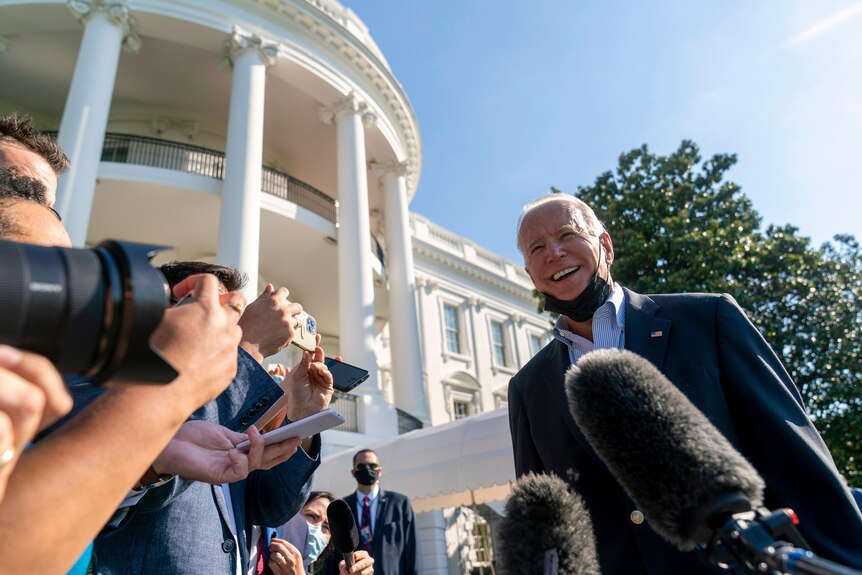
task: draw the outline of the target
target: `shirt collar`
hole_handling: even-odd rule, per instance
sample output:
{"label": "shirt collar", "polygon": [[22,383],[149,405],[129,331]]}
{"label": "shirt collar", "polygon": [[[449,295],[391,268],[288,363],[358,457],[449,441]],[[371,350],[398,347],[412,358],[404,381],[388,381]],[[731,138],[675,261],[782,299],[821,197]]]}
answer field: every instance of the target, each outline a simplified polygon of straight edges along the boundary
{"label": "shirt collar", "polygon": [[378,498],[380,488],[378,482],[370,492],[366,494],[357,489],[356,492],[357,501],[361,504],[364,500],[365,496],[369,498],[372,503]]}
{"label": "shirt collar", "polygon": [[[624,330],[625,320],[625,305],[626,297],[622,287],[619,283],[614,282],[612,290],[606,302],[595,311],[594,318],[598,316],[604,321],[612,321],[617,329]],[[560,315],[555,324],[553,330],[554,337],[564,343],[572,342],[574,337],[579,337],[569,330],[565,316]]]}

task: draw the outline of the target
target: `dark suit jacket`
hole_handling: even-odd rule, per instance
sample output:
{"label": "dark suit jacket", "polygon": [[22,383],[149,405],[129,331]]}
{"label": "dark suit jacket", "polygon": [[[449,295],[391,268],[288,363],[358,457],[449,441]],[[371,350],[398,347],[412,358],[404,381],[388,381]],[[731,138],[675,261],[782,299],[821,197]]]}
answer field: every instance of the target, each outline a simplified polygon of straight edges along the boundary
{"label": "dark suit jacket", "polygon": [[[380,488],[376,520],[374,524],[373,543],[371,554],[374,560],[374,575],[413,575],[417,573],[416,560],[416,540],[413,510],[408,498],[400,493],[384,490]],[[357,515],[357,499],[355,492],[343,498],[353,513],[358,528],[361,519]],[[325,573],[338,574],[337,564],[341,559],[340,555],[337,559],[328,561]]]}
{"label": "dark suit jacket", "polygon": [[[797,511],[804,536],[820,556],[862,569],[862,516],[837,472],[829,452],[805,412],[800,394],[773,351],[729,295],[685,294],[644,296],[626,290],[625,347],[649,360],[663,372],[755,466],[767,483],[766,504],[769,508],[790,507]],[[696,554],[678,552],[644,524],[636,525],[629,519],[634,505],[591,448],[569,412],[563,377],[570,364],[567,347],[554,339],[511,379],[509,390],[509,414],[517,476],[532,472],[551,472],[563,478],[584,498],[593,522],[603,575],[653,575],[713,573],[701,564]]]}

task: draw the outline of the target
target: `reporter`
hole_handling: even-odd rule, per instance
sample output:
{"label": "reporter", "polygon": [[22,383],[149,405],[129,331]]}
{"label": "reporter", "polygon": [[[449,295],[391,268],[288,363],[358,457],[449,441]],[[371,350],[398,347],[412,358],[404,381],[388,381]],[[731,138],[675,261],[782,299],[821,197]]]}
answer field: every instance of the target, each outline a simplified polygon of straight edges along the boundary
{"label": "reporter", "polygon": [[[196,293],[190,304],[166,313],[151,342],[181,375],[166,386],[128,385],[109,389],[60,429],[23,454],[8,479],[7,494],[0,507],[0,565],[10,572],[62,573],[74,563],[112,514],[129,489],[144,472],[194,409],[219,394],[229,384],[236,369],[236,349],[241,336],[234,307],[245,304],[240,294],[219,295],[214,277],[191,278],[183,289]],[[0,237],[44,245],[70,245],[60,222],[47,208],[33,201],[6,199],[0,203],[0,222],[12,223],[3,227],[10,235]],[[72,529],[55,529],[58,518]],[[19,182],[28,178],[8,178],[14,184]]]}
{"label": "reporter", "polygon": [[[331,537],[326,508],[336,497],[328,491],[316,491],[311,493],[299,513],[277,531],[278,536],[272,538],[268,549],[269,553],[267,564],[275,575],[303,575],[314,572],[313,566],[324,564],[333,549],[328,545]],[[353,552],[354,564],[348,571],[345,561],[340,561],[339,568],[341,575],[353,574],[372,575],[374,561],[365,550]]]}

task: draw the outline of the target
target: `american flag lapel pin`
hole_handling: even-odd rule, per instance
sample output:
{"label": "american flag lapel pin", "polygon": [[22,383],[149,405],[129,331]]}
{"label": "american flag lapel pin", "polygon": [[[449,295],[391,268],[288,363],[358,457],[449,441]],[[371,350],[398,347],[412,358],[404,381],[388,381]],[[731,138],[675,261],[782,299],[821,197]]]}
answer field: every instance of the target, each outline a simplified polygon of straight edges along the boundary
{"label": "american flag lapel pin", "polygon": [[663,333],[663,331],[659,330],[657,331],[653,331],[650,333],[650,337],[653,338],[657,338],[662,337]]}

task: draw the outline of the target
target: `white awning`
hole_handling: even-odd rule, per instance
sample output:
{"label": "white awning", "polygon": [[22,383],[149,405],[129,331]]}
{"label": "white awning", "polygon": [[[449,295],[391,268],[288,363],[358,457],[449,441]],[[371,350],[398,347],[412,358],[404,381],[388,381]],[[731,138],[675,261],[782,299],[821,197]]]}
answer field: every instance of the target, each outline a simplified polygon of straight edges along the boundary
{"label": "white awning", "polygon": [[[505,500],[515,477],[507,410],[503,408],[445,424],[418,430],[402,435],[363,446],[377,452],[384,470],[381,480],[382,487],[410,496],[414,511],[419,512]],[[352,449],[325,458],[314,477],[314,489],[331,491],[338,496],[355,491],[356,483],[350,474],[353,454],[359,449]]]}

